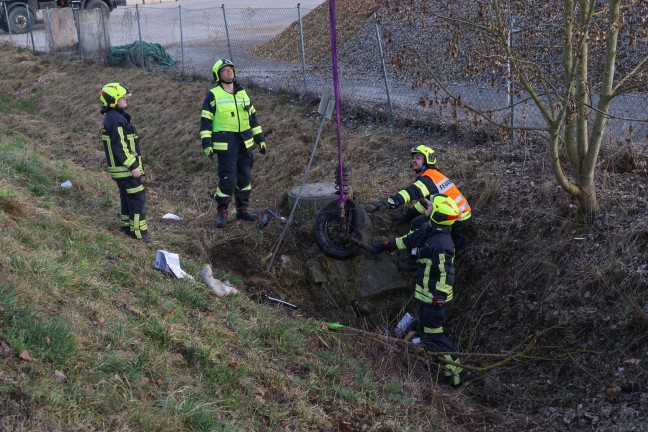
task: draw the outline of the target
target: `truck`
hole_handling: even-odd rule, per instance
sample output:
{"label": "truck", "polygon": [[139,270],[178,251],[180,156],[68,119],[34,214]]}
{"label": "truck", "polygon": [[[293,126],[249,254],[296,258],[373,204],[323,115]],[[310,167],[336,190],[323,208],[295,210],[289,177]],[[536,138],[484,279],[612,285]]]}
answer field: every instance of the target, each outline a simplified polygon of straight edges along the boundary
{"label": "truck", "polygon": [[106,18],[117,5],[117,0],[0,0],[0,29],[9,32],[16,34],[25,33],[29,31],[33,28],[34,24],[43,21],[43,12],[47,9],[70,7],[74,9],[86,9],[101,8]]}

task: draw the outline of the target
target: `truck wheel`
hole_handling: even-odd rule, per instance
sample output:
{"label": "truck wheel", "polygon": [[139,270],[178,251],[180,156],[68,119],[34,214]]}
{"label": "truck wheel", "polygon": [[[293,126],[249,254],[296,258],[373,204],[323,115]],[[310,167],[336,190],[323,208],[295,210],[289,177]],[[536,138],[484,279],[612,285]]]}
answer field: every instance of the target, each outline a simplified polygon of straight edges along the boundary
{"label": "truck wheel", "polygon": [[16,5],[9,10],[8,15],[8,21],[7,25],[10,32],[14,34],[21,34],[26,33],[33,28],[35,15],[33,10],[23,5]]}
{"label": "truck wheel", "polygon": [[101,9],[102,14],[104,18],[104,19],[108,19],[110,15],[110,10],[107,4],[101,0],[87,0],[85,4],[85,9],[94,9],[98,8]]}
{"label": "truck wheel", "polygon": [[364,208],[360,205],[351,200],[347,200],[344,210],[344,217],[340,216],[339,200],[335,199],[324,206],[317,215],[313,227],[313,231],[317,245],[326,255],[334,259],[341,260],[351,259],[361,251],[360,247],[348,240],[350,236],[361,242],[368,242],[371,226],[371,222]]}

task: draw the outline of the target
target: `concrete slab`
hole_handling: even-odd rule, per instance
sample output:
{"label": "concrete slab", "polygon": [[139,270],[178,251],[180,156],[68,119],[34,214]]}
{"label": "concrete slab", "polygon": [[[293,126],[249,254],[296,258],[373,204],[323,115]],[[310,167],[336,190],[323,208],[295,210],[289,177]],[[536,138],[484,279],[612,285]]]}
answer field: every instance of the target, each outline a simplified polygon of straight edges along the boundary
{"label": "concrete slab", "polygon": [[80,11],[79,16],[79,45],[84,58],[98,58],[105,55],[110,46],[107,32],[104,32],[104,20],[101,8],[91,9]]}
{"label": "concrete slab", "polygon": [[61,8],[59,9],[47,9],[44,14],[47,44],[50,48],[50,52],[73,47],[77,44],[78,41],[72,8]]}
{"label": "concrete slab", "polygon": [[[301,193],[298,204],[300,207],[318,210],[331,201],[340,198],[336,193],[335,184],[323,182],[324,183],[317,183],[305,184]],[[292,207],[295,202],[299,194],[300,186],[297,186],[288,192],[288,199]],[[347,196],[352,197],[352,188],[348,187]]]}

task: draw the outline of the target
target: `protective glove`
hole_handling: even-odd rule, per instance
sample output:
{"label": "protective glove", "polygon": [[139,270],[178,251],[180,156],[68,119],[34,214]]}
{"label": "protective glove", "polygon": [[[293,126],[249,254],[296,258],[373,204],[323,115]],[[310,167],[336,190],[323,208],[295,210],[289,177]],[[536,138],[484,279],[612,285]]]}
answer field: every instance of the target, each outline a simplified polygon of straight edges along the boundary
{"label": "protective glove", "polygon": [[211,159],[213,159],[214,155],[214,151],[212,147],[207,147],[203,149],[206,156],[210,158]]}
{"label": "protective glove", "polygon": [[267,148],[266,147],[266,143],[264,142],[260,142],[259,144],[259,148],[260,148],[259,152],[261,155],[265,155],[266,153]]}
{"label": "protective glove", "polygon": [[411,219],[407,213],[402,214],[394,216],[391,218],[392,222],[396,225],[398,225],[410,222]]}
{"label": "protective glove", "polygon": [[378,254],[380,253],[388,250],[388,246],[389,242],[390,241],[386,240],[381,243],[376,243],[372,244],[373,253]]}
{"label": "protective glove", "polygon": [[372,203],[374,207],[370,211],[370,213],[374,213],[378,211],[387,209],[391,209],[396,207],[395,203],[389,198],[389,199],[385,201],[383,200]]}

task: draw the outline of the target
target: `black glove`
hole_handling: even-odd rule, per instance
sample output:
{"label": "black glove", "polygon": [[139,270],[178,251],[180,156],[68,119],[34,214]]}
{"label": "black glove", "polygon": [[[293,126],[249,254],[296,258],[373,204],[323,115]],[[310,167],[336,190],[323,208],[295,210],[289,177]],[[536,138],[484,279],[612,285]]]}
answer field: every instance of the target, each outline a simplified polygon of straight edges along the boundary
{"label": "black glove", "polygon": [[259,152],[261,155],[265,155],[266,153],[267,147],[265,142],[260,142],[259,145]]}
{"label": "black glove", "polygon": [[382,201],[376,201],[371,204],[374,206],[370,211],[370,213],[374,213],[378,211],[393,208],[391,204],[387,201],[380,200]]}
{"label": "black glove", "polygon": [[388,250],[388,247],[389,241],[385,240],[384,242],[380,243],[376,243],[372,244],[373,253],[378,254],[380,253]]}
{"label": "black glove", "polygon": [[407,213],[391,217],[392,222],[396,225],[398,225],[410,222],[411,219]]}

